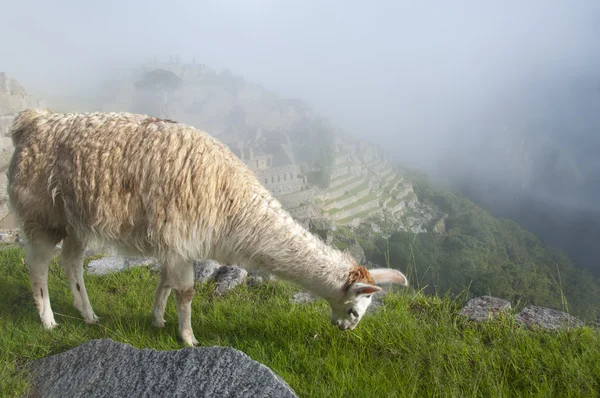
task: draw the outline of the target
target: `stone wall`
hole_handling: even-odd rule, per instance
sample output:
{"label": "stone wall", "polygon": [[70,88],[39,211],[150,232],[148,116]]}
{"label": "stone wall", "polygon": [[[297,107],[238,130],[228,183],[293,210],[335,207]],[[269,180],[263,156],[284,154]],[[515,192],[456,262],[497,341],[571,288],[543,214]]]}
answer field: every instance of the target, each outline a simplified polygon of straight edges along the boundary
{"label": "stone wall", "polygon": [[277,199],[286,210],[292,209],[313,201],[315,196],[315,191],[312,187],[304,190],[292,193],[277,195],[276,196]]}
{"label": "stone wall", "polygon": [[334,162],[334,166],[336,166],[344,163],[348,161],[349,157],[350,156],[346,153],[335,153],[334,155],[336,156]]}
{"label": "stone wall", "polygon": [[9,115],[4,115],[0,116],[0,137],[5,137],[9,136],[9,132],[12,124],[12,122],[16,114],[13,114]]}
{"label": "stone wall", "polygon": [[327,210],[330,210],[336,208],[342,208],[350,204],[363,198],[369,194],[370,193],[370,189],[368,187],[366,188],[355,195],[353,195],[350,197],[340,201],[337,201],[328,205],[323,209]]}
{"label": "stone wall", "polygon": [[303,219],[315,217],[320,217],[321,213],[315,204],[310,203],[306,204],[300,206],[288,209],[287,210],[294,219]]}
{"label": "stone wall", "polygon": [[363,178],[351,184],[344,186],[333,191],[328,192],[326,197],[332,199],[344,195],[346,191],[352,190],[353,188],[357,187],[365,182]]}
{"label": "stone wall", "polygon": [[262,184],[274,194],[284,194],[299,191],[306,185],[305,180],[300,174],[300,166],[293,164],[290,165],[259,170],[255,170],[255,173]]}
{"label": "stone wall", "polygon": [[357,175],[350,174],[347,176],[345,176],[339,180],[338,180],[331,182],[330,181],[329,189],[333,189],[339,186],[341,186],[348,182],[349,181],[357,177]]}
{"label": "stone wall", "polygon": [[334,178],[348,174],[350,171],[350,167],[348,166],[344,166],[346,167],[336,167],[331,173],[331,174],[330,178]]}
{"label": "stone wall", "polygon": [[379,201],[377,198],[365,203],[347,210],[336,213],[330,218],[337,220],[343,219],[354,215],[370,209],[375,209],[379,207]]}

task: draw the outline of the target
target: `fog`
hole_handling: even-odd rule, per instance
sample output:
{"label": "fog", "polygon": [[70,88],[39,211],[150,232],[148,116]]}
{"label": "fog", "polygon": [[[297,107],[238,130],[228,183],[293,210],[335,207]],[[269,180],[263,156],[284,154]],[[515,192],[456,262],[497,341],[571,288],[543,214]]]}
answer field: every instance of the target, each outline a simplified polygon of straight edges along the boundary
{"label": "fog", "polygon": [[600,2],[594,0],[562,1],[469,1],[435,2],[381,1],[374,3],[351,1],[256,1],[137,1],[84,4],[75,1],[35,2],[12,2],[4,5],[0,27],[3,47],[0,57],[0,68],[19,80],[28,91],[41,97],[52,95],[90,95],[110,75],[137,65],[147,57],[177,55],[187,61],[194,59],[217,70],[225,68],[284,96],[302,98],[344,130],[384,145],[399,162],[428,171],[432,176],[466,192],[499,215],[516,217],[541,235],[551,228],[556,234],[544,238],[579,255],[575,262],[594,269],[593,242],[574,249],[566,240],[582,240],[596,230],[573,225],[584,211],[586,221],[595,221],[600,208],[594,199],[600,191],[599,163],[600,97]]}

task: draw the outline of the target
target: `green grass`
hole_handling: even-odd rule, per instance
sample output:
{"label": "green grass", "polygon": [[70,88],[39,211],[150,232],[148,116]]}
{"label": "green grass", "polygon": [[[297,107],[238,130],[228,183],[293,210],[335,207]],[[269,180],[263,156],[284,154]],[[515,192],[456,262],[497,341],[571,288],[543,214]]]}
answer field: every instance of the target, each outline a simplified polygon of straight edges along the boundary
{"label": "green grass", "polygon": [[[600,388],[600,335],[591,328],[560,332],[531,331],[520,327],[510,315],[482,324],[475,324],[457,316],[463,299],[426,297],[412,291],[388,294],[384,299],[385,307],[365,317],[355,331],[341,332],[328,323],[328,306],[321,300],[305,306],[289,304],[288,300],[297,289],[292,285],[281,282],[270,282],[255,288],[241,286],[222,298],[209,299],[212,284],[198,286],[193,303],[193,328],[202,346],[220,345],[234,347],[269,367],[282,376],[301,397],[411,397],[415,396],[492,397],[534,396],[539,397],[596,397]],[[151,326],[150,314],[157,277],[147,269],[139,268],[100,277],[86,276],[86,282],[92,305],[103,321],[97,325],[86,325],[72,306],[68,283],[55,260],[50,266],[50,295],[59,326],[53,331],[43,331],[32,301],[21,249],[7,249],[0,252],[0,388],[3,396],[18,396],[26,393],[27,381],[22,369],[27,362],[73,348],[91,339],[108,338],[142,348],[169,350],[183,348],[176,336],[177,319],[172,297],[166,311],[167,327],[162,331]]]}

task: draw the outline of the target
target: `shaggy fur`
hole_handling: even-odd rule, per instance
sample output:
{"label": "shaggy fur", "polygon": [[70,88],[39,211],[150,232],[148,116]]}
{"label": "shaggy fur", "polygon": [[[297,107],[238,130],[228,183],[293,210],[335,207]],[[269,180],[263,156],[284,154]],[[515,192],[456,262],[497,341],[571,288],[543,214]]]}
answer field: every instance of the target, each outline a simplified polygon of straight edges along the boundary
{"label": "shaggy fur", "polygon": [[282,278],[294,281],[327,300],[334,306],[348,304],[347,293],[350,283],[361,282],[372,284],[376,281],[348,255],[325,244],[294,221],[248,168],[224,145],[206,133],[173,121],[126,113],[61,114],[45,110],[28,110],[20,113],[13,122],[12,137],[15,149],[8,173],[8,190],[10,201],[29,243],[27,259],[35,301],[44,326],[50,328],[55,325],[47,289],[47,269],[55,244],[64,239],[62,261],[70,281],[75,305],[89,324],[97,321],[84,288],[82,264],[84,247],[93,244],[113,246],[122,253],[155,256],[163,266],[156,294],[153,313],[155,325],[164,326],[164,311],[171,289],[175,289],[181,338],[188,344],[197,344],[191,329],[190,316],[194,282],[192,260],[210,258],[223,263],[236,263],[249,268],[261,268]]}

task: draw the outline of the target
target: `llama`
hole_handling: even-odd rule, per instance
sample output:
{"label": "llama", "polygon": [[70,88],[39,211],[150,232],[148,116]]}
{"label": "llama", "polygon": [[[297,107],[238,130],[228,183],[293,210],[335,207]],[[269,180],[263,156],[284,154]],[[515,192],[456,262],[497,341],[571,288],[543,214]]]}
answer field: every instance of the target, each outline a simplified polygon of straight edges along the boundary
{"label": "llama", "polygon": [[55,245],[62,240],[61,264],[69,280],[74,304],[88,324],[99,322],[87,296],[83,275],[83,253],[87,245],[111,246],[123,254],[152,256],[158,259],[162,269],[155,292],[152,314],[154,326],[165,327],[164,313],[168,297],[173,289],[176,302],[179,338],[187,345],[198,345],[191,326],[191,304],[194,293],[193,259],[211,259],[224,263],[235,263],[250,269],[261,269],[298,284],[329,302],[331,309],[331,322],[341,330],[355,329],[371,302],[371,295],[381,290],[377,283],[394,283],[407,286],[407,279],[400,271],[385,268],[368,270],[360,265],[347,253],[333,248],[307,231],[288,214],[248,167],[223,144],[205,132],[180,123],[131,113],[55,113],[49,110],[28,109],[18,114],[10,130],[15,149],[8,171],[8,187],[9,199],[26,237],[26,260],[35,304],[44,327],[50,329],[56,326],[48,290],[48,264],[54,253]]}

